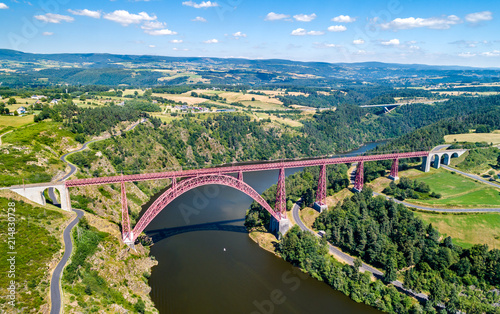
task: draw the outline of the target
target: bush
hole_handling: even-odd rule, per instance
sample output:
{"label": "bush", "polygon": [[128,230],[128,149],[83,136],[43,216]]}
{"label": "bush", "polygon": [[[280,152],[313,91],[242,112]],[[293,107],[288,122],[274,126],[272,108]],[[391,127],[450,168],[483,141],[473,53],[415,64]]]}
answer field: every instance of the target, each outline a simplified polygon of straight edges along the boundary
{"label": "bush", "polygon": [[145,304],[143,300],[141,299],[140,298],[137,302],[136,304],[135,302],[134,309],[135,309],[137,313],[141,313],[141,314],[145,313]]}

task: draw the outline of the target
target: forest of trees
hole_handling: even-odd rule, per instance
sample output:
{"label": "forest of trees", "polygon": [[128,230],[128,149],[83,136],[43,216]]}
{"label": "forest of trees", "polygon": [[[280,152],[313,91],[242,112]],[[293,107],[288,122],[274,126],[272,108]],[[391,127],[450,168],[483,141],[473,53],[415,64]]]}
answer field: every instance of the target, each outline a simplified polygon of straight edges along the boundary
{"label": "forest of trees", "polygon": [[314,227],[327,232],[325,236],[328,241],[368,263],[381,268],[388,274],[398,273],[405,278],[404,283],[406,287],[414,291],[427,293],[433,305],[444,304],[450,314],[458,310],[470,313],[490,313],[498,311],[492,304],[500,300],[500,296],[493,290],[500,287],[500,250],[496,249],[491,250],[485,245],[476,245],[469,249],[465,249],[453,243],[451,237],[442,237],[432,225],[427,225],[403,205],[387,200],[383,197],[372,197],[372,189],[365,188],[363,192],[346,199],[331,210],[321,213],[314,223]]}
{"label": "forest of trees", "polygon": [[[298,226],[294,226],[287,233],[279,244],[277,251],[283,259],[287,261],[309,273],[313,278],[323,281],[329,285],[334,289],[342,292],[357,302],[362,302],[372,306],[382,311],[390,313],[422,313],[423,307],[409,297],[397,291],[394,287],[384,285],[380,280],[374,281],[371,280],[369,273],[360,273],[359,269],[362,261],[356,260],[355,265],[351,266],[347,264],[342,264],[329,255],[325,239],[320,240],[312,234],[308,232],[300,230]],[[432,306],[429,311],[425,312],[432,313]]]}
{"label": "forest of trees", "polygon": [[[141,117],[148,116],[143,112],[150,109],[151,105],[146,105],[137,102],[131,105],[119,106],[114,105],[94,108],[84,108],[76,106],[71,100],[53,106],[52,108],[48,106],[43,106],[42,110],[39,114],[35,116],[34,121],[37,122],[50,118],[57,122],[62,122],[72,132],[80,136],[76,139],[82,142],[84,141],[86,135],[91,136],[100,134],[103,132],[108,131],[112,133],[112,129],[117,126],[120,122],[131,121],[136,121]],[[153,106],[152,110],[156,109]]]}
{"label": "forest of trees", "polygon": [[439,193],[431,192],[429,185],[423,182],[416,180],[412,180],[406,177],[401,177],[397,184],[393,181],[390,182],[389,187],[386,188],[381,192],[387,195],[394,196],[397,200],[414,199],[427,199],[430,197],[437,198],[441,198],[441,195]]}

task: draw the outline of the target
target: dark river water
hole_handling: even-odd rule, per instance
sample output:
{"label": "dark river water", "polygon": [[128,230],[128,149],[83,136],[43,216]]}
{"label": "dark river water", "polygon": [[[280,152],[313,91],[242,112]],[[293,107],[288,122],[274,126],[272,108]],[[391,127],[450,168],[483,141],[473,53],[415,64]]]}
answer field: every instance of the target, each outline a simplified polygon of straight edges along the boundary
{"label": "dark river water", "polygon": [[[183,194],[165,208],[151,223],[145,231],[155,239],[155,243],[151,248],[151,253],[160,263],[153,269],[149,283],[152,288],[151,296],[160,313],[316,313],[381,313],[371,307],[352,301],[349,297],[302,273],[296,268],[272,254],[262,249],[250,239],[243,226],[244,216],[252,201],[246,194],[225,186],[210,185],[198,188]],[[258,192],[262,192],[277,182],[278,170],[244,173],[244,180]],[[373,148],[377,144],[369,144],[365,147],[350,153],[360,153]],[[288,169],[285,174],[289,175],[302,169]]]}

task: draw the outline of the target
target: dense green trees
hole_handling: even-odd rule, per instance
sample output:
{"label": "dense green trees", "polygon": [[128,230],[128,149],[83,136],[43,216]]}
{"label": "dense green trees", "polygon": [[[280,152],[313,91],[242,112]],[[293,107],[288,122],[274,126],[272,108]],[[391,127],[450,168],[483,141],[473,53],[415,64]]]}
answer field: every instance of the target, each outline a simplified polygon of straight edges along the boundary
{"label": "dense green trees", "polygon": [[[497,302],[500,297],[491,295],[490,290],[500,286],[500,249],[488,250],[487,245],[477,245],[467,249],[455,245],[450,237],[442,238],[436,229],[431,225],[426,225],[403,205],[389,201],[382,197],[371,197],[372,191],[365,188],[362,193],[356,194],[331,210],[322,213],[316,220],[314,226],[318,229],[325,230],[327,239],[349,253],[386,270],[385,281],[388,282],[395,279],[396,271],[405,277],[404,285],[414,291],[428,293],[433,304],[443,304],[465,311],[475,297],[483,301],[485,311],[493,311],[492,303]],[[471,285],[475,291],[474,296],[470,294]]]}
{"label": "dense green trees", "polygon": [[352,266],[338,262],[333,257],[328,255],[328,250],[324,239],[320,240],[312,234],[308,232],[302,231],[296,225],[290,229],[279,244],[277,251],[287,261],[309,273],[312,277],[325,282],[333,288],[340,291],[349,296],[356,302],[362,302],[372,306],[382,311],[390,313],[420,313],[422,310],[421,306],[413,301],[410,297],[398,292],[394,287],[382,285],[381,281],[371,281],[369,273],[359,273],[360,262],[358,261]]}
{"label": "dense green trees", "polygon": [[393,180],[388,187],[383,190],[383,193],[389,195],[393,196],[399,200],[404,200],[408,198],[413,199],[425,199],[430,197],[441,198],[441,195],[430,191],[429,185],[423,182],[420,182],[416,180],[412,180],[406,177],[401,177],[401,178],[397,185]]}

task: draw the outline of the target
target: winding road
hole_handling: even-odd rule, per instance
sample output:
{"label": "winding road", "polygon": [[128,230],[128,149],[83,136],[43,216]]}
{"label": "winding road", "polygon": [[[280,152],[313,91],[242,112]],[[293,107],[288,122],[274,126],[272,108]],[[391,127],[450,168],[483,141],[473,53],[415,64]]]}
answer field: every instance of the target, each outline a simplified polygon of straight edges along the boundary
{"label": "winding road", "polygon": [[[329,252],[331,254],[336,258],[344,261],[350,265],[354,265],[355,258],[341,251],[340,248],[334,246],[328,242]],[[410,290],[403,287],[403,283],[397,280],[392,282],[391,282],[398,290],[410,296],[414,297],[420,301],[426,301],[428,298],[428,296],[422,293],[416,293]],[[301,230],[309,232],[313,234],[317,237],[321,237],[316,233],[307,227],[302,221],[299,213],[300,207],[295,203],[292,209],[292,215],[294,220]],[[374,277],[378,279],[382,279],[384,275],[381,271],[363,262],[361,268],[360,266],[360,271],[367,272],[371,273]]]}
{"label": "winding road", "polygon": [[14,131],[12,130],[9,131],[4,133],[0,135],[0,147],[2,144],[2,138],[3,136],[12,132]]}
{"label": "winding road", "polygon": [[[121,132],[118,133],[114,135],[107,135],[102,138],[97,139],[89,141],[84,143],[82,147],[76,150],[67,153],[60,157],[60,161],[61,160],[67,164],[70,168],[70,169],[69,173],[65,174],[65,176],[57,181],[65,181],[75,173],[77,169],[77,167],[68,161],[66,160],[67,156],[84,150],[88,148],[88,145],[92,143],[110,138],[113,136],[117,136],[121,134]],[[136,126],[145,121],[145,118],[140,118],[142,119],[129,126],[125,131],[127,132],[133,130]]]}
{"label": "winding road", "polygon": [[474,180],[480,181],[484,183],[500,189],[500,184],[489,181],[482,178],[476,175],[464,172],[451,167],[445,165],[441,165],[441,167],[447,170],[455,172],[467,177],[468,177]]}
{"label": "winding road", "polygon": [[52,275],[50,288],[51,298],[51,314],[59,314],[61,311],[61,287],[60,283],[62,271],[66,265],[67,262],[72,253],[73,245],[71,237],[71,231],[74,226],[79,222],[80,218],[84,215],[83,211],[76,209],[72,209],[77,215],[68,225],[64,230],[63,235],[65,249],[64,254],[61,260],[57,265]]}
{"label": "winding road", "polygon": [[415,208],[420,210],[438,212],[463,213],[469,213],[492,212],[500,212],[500,208],[450,208],[448,209],[444,208],[440,208],[428,207],[409,203],[392,198],[384,194],[373,192],[373,196],[382,196],[386,198],[386,199],[390,199],[397,203],[402,204],[408,207]]}
{"label": "winding road", "polygon": [[[500,208],[470,208],[466,209],[462,208],[451,208],[447,209],[441,208],[436,208],[412,204],[394,199],[384,194],[374,192],[373,196],[382,196],[395,202],[413,208],[426,211],[459,213],[472,212],[500,212]],[[355,258],[343,252],[339,248],[328,242],[329,253],[338,259],[344,261],[350,265],[354,265]],[[294,204],[292,211],[292,215],[295,222],[300,228],[301,230],[309,232],[313,234],[317,237],[322,237],[315,232],[307,227],[302,221],[299,213],[300,209],[299,205]],[[441,165],[445,170],[453,171],[470,178],[495,187],[500,189],[500,185],[471,174],[460,171],[445,165]],[[397,280],[392,282],[392,283],[397,289],[406,294],[414,297],[420,300],[427,300],[428,296],[422,293],[416,293],[403,287],[403,283]],[[382,279],[384,274],[379,270],[363,262],[360,271],[369,271],[376,279]],[[432,151],[437,151],[445,149],[451,145],[441,145],[434,148]]]}
{"label": "winding road", "polygon": [[[65,250],[63,257],[54,270],[51,280],[50,292],[51,298],[51,314],[60,314],[62,305],[61,292],[61,288],[60,281],[62,272],[71,254],[73,247],[71,239],[71,230],[79,221],[84,214],[83,210],[73,209],[77,216],[74,220],[70,222],[63,232],[63,235]],[[72,176],[77,171],[77,167],[66,160],[66,157],[71,154],[87,149],[89,144],[98,141],[104,140],[109,138],[113,135],[108,135],[99,139],[89,141],[83,144],[82,148],[67,153],[59,158],[70,167],[69,173],[65,174],[64,177],[58,180],[60,182],[65,180]],[[59,205],[53,187],[48,189],[49,196],[52,200],[54,205]],[[135,128],[136,126],[145,121],[146,119],[142,118],[125,130],[129,131]],[[120,133],[112,136],[120,135]]]}

